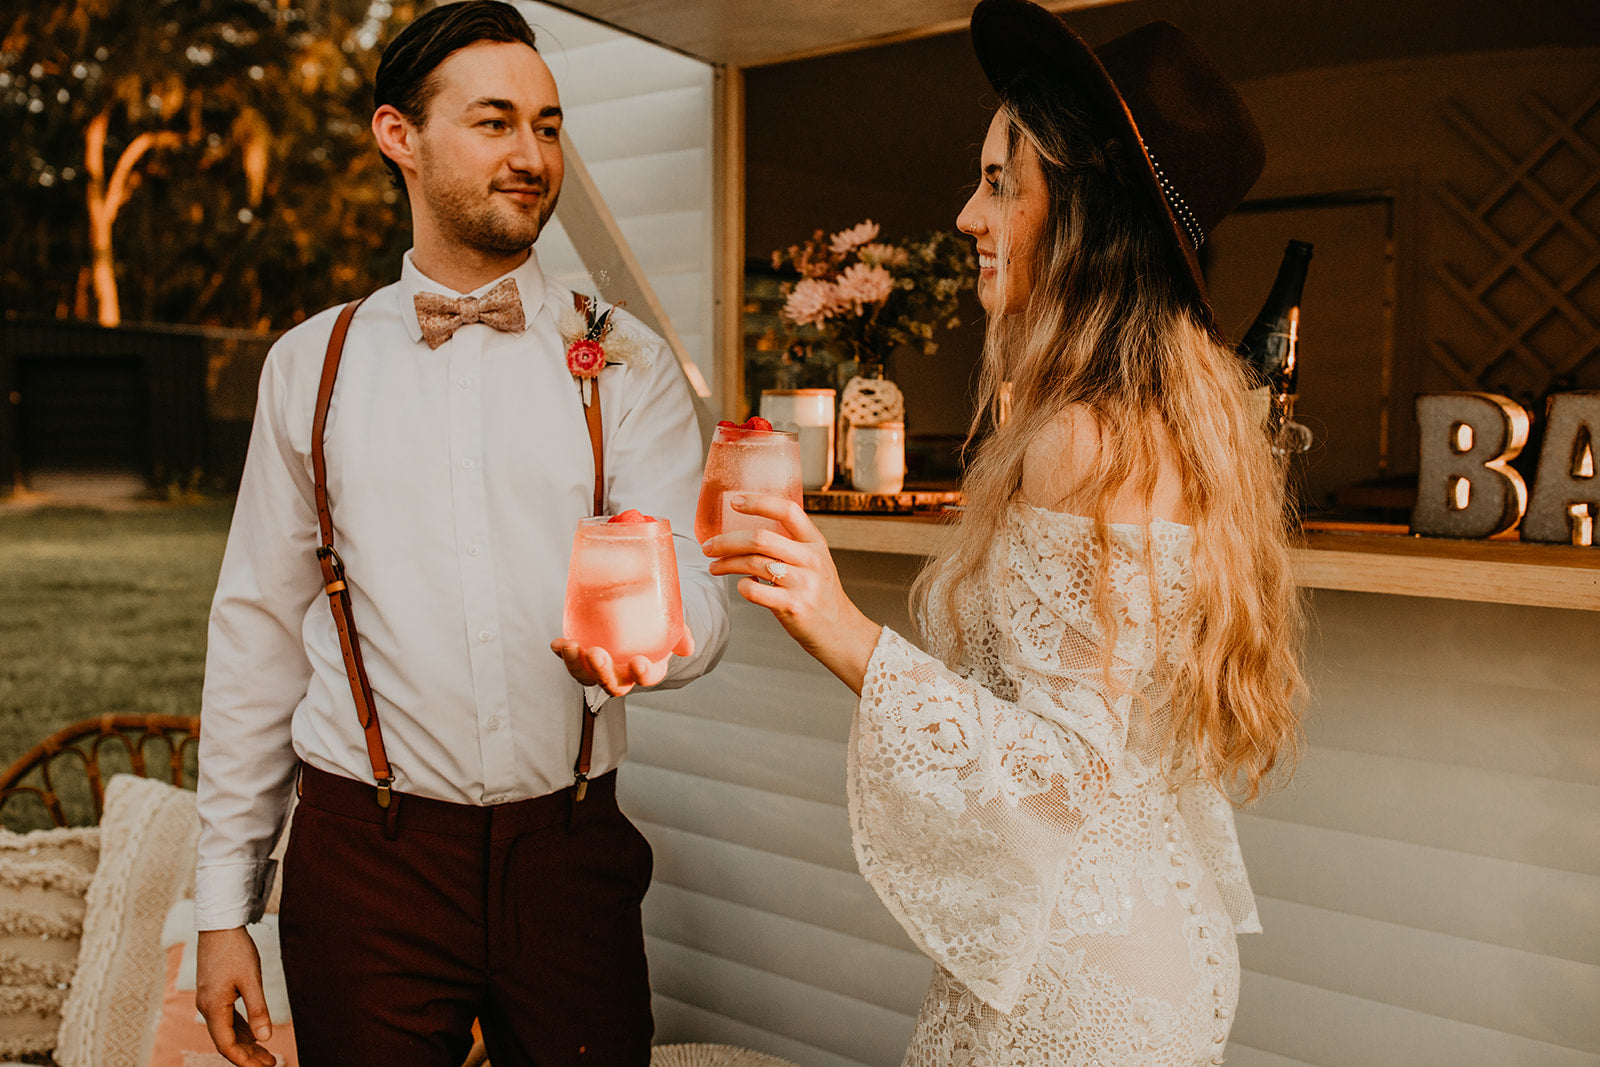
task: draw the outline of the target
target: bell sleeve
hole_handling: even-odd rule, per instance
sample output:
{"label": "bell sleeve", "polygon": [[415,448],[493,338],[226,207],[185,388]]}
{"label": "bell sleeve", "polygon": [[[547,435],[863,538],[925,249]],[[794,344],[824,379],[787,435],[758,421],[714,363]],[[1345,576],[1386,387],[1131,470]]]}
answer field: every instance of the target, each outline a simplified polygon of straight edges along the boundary
{"label": "bell sleeve", "polygon": [[1017,686],[1006,700],[885,628],[869,663],[848,749],[849,814],[858,864],[875,891],[921,950],[994,1009],[1009,1013],[1050,932],[1056,900],[1087,814],[1097,808],[1113,782],[1125,745],[1129,697],[1106,691],[1103,658],[1090,635],[1053,611],[1026,582],[1008,581],[1003,588],[1008,614],[1026,633],[1004,636],[999,656]]}

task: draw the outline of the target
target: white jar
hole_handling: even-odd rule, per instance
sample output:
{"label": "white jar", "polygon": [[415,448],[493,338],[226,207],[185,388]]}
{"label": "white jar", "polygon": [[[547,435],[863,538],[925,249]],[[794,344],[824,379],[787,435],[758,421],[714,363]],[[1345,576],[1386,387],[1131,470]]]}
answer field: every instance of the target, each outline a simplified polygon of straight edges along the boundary
{"label": "white jar", "polygon": [[762,390],[758,414],[772,423],[774,429],[798,433],[801,458],[801,480],[804,491],[818,491],[828,488],[832,481],[834,468],[834,435],[835,389]]}
{"label": "white jar", "polygon": [[905,472],[905,431],[903,422],[883,422],[857,426],[854,431],[852,482],[855,489],[864,492],[879,494],[897,494],[903,489]]}

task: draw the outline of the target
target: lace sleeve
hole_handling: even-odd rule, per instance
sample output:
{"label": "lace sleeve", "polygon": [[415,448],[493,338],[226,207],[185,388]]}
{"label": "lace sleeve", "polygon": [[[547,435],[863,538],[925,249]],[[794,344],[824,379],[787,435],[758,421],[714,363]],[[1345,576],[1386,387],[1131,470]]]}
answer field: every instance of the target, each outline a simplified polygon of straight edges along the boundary
{"label": "lace sleeve", "polygon": [[1057,894],[1084,818],[1109,786],[1118,732],[1112,722],[1118,717],[1098,688],[1064,675],[1029,674],[1019,681],[1016,702],[1005,701],[885,628],[869,664],[849,746],[849,804],[854,846],[863,875],[920,948],[989,1005],[1009,1013],[1048,933]]}

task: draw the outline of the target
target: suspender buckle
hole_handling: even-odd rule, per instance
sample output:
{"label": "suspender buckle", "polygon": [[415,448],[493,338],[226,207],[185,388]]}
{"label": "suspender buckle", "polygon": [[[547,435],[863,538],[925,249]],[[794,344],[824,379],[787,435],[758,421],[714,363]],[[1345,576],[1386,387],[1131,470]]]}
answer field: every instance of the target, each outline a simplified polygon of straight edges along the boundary
{"label": "suspender buckle", "polygon": [[344,565],[340,556],[332,545],[322,545],[316,551],[316,555],[321,565],[325,580],[325,592],[331,598],[346,589]]}
{"label": "suspender buckle", "polygon": [[391,802],[391,786],[394,779],[392,775],[387,777],[377,779],[377,801],[380,808],[389,809]]}
{"label": "suspender buckle", "polygon": [[586,773],[582,771],[575,772],[574,795],[574,801],[582,801],[586,794],[587,789],[588,777]]}

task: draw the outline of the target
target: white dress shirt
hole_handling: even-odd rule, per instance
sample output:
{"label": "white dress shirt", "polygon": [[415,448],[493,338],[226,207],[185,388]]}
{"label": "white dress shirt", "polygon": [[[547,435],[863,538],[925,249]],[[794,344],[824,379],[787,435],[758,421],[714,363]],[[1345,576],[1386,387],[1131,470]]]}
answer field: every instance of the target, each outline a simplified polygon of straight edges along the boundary
{"label": "white dress shirt", "polygon": [[[338,551],[345,562],[354,615],[397,792],[483,806],[548,794],[572,784],[585,694],[548,645],[560,635],[568,561],[576,522],[593,508],[593,455],[577,386],[567,369],[558,322],[572,291],[544,279],[534,254],[513,272],[528,323],[521,335],[469,324],[434,351],[423,344],[412,297],[421,290],[461,296],[421,275],[407,253],[400,281],[373,293],[352,320],[326,427],[327,483]],[[373,777],[315,553],[320,541],[313,497],[310,439],[318,382],[337,307],[290,330],[273,346],[263,370],[251,442],[211,615],[202,712],[196,917],[200,930],[234,928],[259,917],[272,867],[268,857],[284,821],[298,761],[365,782]],[[605,367],[600,377],[607,510],[635,509],[672,521],[685,619],[696,645],[694,656],[674,659],[663,687],[679,686],[715,666],[728,637],[726,593],[691,535],[703,456],[689,390],[669,348],[631,316],[618,311],[617,326],[644,340],[638,365]],[[622,699],[612,699],[596,719],[592,775],[615,769],[627,751]]]}

